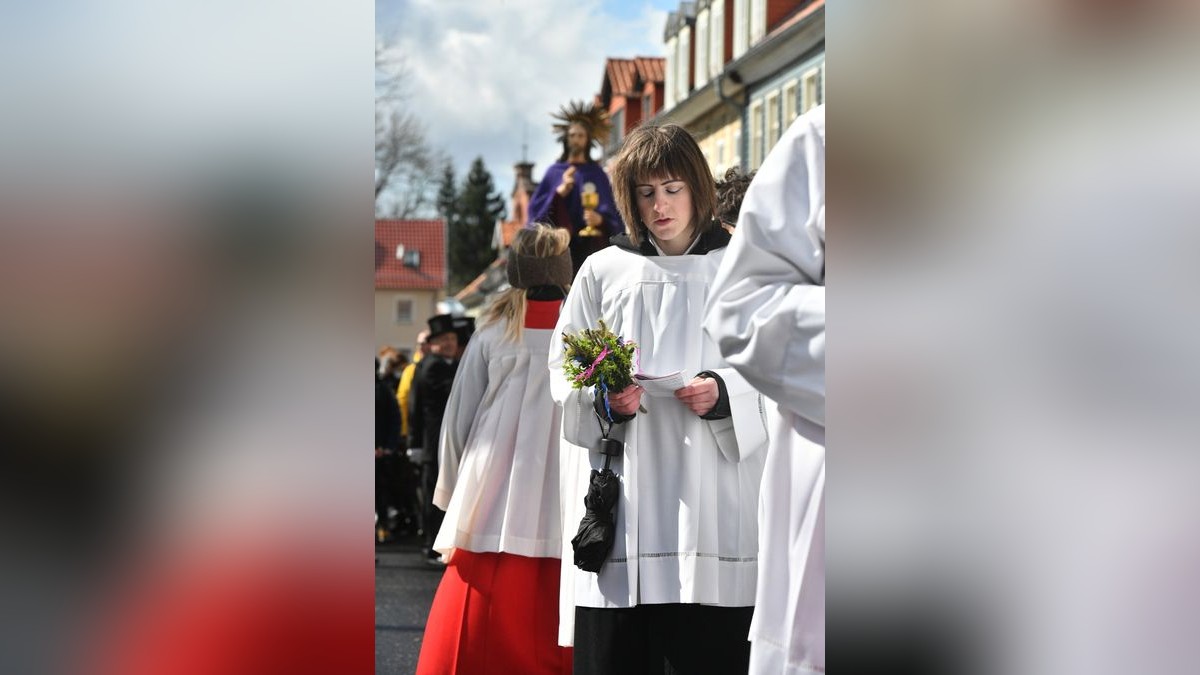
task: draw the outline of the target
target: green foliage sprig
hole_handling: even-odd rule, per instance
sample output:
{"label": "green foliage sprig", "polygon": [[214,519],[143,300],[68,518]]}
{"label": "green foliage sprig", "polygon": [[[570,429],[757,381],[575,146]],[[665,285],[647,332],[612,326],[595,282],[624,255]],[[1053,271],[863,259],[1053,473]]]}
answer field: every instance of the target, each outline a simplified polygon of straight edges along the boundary
{"label": "green foliage sprig", "polygon": [[573,388],[578,389],[588,386],[596,387],[606,393],[610,391],[621,391],[633,382],[633,360],[637,345],[613,333],[601,318],[598,328],[583,330],[575,334],[563,334],[565,356],[564,373]]}

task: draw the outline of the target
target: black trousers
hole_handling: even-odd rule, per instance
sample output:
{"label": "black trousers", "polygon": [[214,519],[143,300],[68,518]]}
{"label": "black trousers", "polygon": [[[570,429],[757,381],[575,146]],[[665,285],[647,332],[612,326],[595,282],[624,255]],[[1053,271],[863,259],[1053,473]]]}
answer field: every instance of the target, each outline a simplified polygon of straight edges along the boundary
{"label": "black trousers", "polygon": [[575,608],[574,675],[745,675],[748,669],[750,650],[748,633],[754,607],[718,607],[694,604],[666,604],[662,605],[641,605],[630,608]]}
{"label": "black trousers", "polygon": [[388,507],[399,507],[398,492],[397,458],[393,450],[389,453],[375,459],[375,512],[378,517],[378,525],[386,526],[388,514]]}
{"label": "black trousers", "polygon": [[400,451],[396,450],[375,459],[375,513],[379,516],[378,525],[388,527],[388,507],[396,509],[398,513],[398,529],[404,530],[406,522],[415,529],[421,517],[421,509],[417,493],[417,484],[419,480],[419,471]]}
{"label": "black trousers", "polygon": [[436,536],[441,526],[445,513],[433,504],[433,494],[435,490],[438,476],[438,466],[433,463],[423,463],[421,469],[421,498],[422,510],[421,527],[423,531],[423,551],[430,557],[436,556],[432,551]]}

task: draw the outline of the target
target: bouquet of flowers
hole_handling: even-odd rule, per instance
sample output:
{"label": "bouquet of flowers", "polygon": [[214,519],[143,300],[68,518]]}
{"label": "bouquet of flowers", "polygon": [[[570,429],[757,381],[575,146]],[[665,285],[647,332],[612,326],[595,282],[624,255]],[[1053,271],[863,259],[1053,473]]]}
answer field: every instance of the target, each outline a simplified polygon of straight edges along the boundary
{"label": "bouquet of flowers", "polygon": [[563,334],[565,352],[564,373],[573,388],[578,389],[589,386],[595,387],[598,396],[604,396],[606,411],[608,390],[621,391],[633,383],[633,361],[637,345],[613,333],[601,318],[598,328],[583,330],[575,334]]}
{"label": "bouquet of flowers", "polygon": [[583,330],[575,334],[563,334],[565,354],[564,373],[574,389],[578,389],[593,385],[606,393],[609,389],[622,390],[633,382],[633,359],[637,344],[614,334],[601,318],[598,328]]}

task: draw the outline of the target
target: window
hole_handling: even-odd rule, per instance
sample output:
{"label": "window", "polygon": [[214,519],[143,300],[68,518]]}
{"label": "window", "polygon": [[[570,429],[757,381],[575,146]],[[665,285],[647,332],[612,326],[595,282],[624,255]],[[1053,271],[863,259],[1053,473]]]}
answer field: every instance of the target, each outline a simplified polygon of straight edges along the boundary
{"label": "window", "polygon": [[402,325],[409,325],[413,323],[413,301],[406,299],[397,299],[395,307],[395,323]]}
{"label": "window", "polygon": [[696,35],[695,54],[694,62],[696,67],[695,87],[699,90],[709,79],[708,41],[709,35],[709,9],[704,9],[698,14],[695,26]]}
{"label": "window", "polygon": [[711,8],[709,45],[710,49],[709,72],[714,76],[722,71],[724,64],[724,8],[725,0],[714,0]]}
{"label": "window", "polygon": [[763,123],[762,119],[763,109],[763,103],[761,99],[753,103],[750,108],[749,157],[749,170],[756,170],[761,164],[763,157]]}
{"label": "window", "polygon": [[797,80],[791,80],[784,85],[783,92],[783,124],[788,125],[798,116],[800,108],[800,103],[797,99],[799,92]]}
{"label": "window", "polygon": [[768,149],[774,146],[781,134],[780,123],[779,92],[776,91],[769,94],[766,99],[766,148]]}
{"label": "window", "polygon": [[678,71],[677,88],[676,94],[679,101],[686,99],[690,91],[689,81],[690,77],[689,61],[691,41],[690,40],[690,28],[685,26],[681,31],[679,37],[679,44],[676,60]]}
{"label": "window", "polygon": [[823,102],[823,96],[821,70],[820,68],[815,68],[806,72],[802,77],[803,83],[803,94],[802,113]]}
{"label": "window", "polygon": [[748,46],[752,47],[762,40],[766,33],[766,0],[751,0],[748,21]]}
{"label": "window", "polygon": [[748,50],[749,18],[750,0],[734,0],[733,52],[732,56],[735,60]]}
{"label": "window", "polygon": [[652,94],[647,94],[643,97],[642,106],[642,119],[647,120],[653,117],[656,111],[654,110],[653,105],[654,98]]}
{"label": "window", "polygon": [[623,140],[625,124],[625,109],[621,108],[611,117],[611,127],[609,145],[610,150],[617,148]]}
{"label": "window", "polygon": [[405,251],[403,255],[402,264],[406,267],[414,268],[415,269],[420,267],[420,262],[421,258],[420,251],[413,249]]}
{"label": "window", "polygon": [[741,153],[740,155],[742,141],[741,126],[739,125],[734,132],[733,139],[734,139],[731,148],[731,166],[741,167]]}
{"label": "window", "polygon": [[724,139],[718,139],[716,142],[716,148],[717,164],[719,168],[724,168],[726,160],[725,149],[725,143]]}
{"label": "window", "polygon": [[672,108],[675,103],[676,80],[677,76],[676,69],[676,58],[677,38],[673,36],[667,41],[666,52],[664,92],[665,98],[664,107],[668,109]]}

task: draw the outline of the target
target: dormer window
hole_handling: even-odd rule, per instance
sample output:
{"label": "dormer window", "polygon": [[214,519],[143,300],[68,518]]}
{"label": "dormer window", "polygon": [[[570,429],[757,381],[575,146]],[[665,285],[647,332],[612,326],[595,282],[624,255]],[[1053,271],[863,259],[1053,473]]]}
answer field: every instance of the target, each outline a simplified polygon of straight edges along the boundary
{"label": "dormer window", "polygon": [[419,268],[420,264],[420,253],[418,250],[408,249],[402,244],[398,244],[395,251],[395,258],[400,261],[404,267]]}

